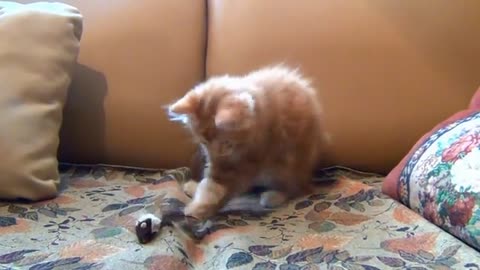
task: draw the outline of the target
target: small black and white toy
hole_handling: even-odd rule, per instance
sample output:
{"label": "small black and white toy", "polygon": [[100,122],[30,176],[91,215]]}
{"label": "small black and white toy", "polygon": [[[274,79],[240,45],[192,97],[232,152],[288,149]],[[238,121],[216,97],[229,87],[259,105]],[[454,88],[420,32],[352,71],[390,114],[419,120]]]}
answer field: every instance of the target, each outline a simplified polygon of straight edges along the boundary
{"label": "small black and white toy", "polygon": [[152,214],[147,214],[143,215],[137,220],[136,225],[136,233],[138,240],[141,244],[145,244],[151,241],[152,241],[155,236],[160,230],[163,224],[162,225],[162,220]]}
{"label": "small black and white toy", "polygon": [[160,218],[152,214],[145,214],[139,217],[136,223],[136,233],[138,240],[142,245],[152,241],[162,228],[167,226],[176,227],[193,239],[202,239],[206,234],[210,233],[210,228],[212,225],[211,221],[200,222],[195,218],[186,216],[179,212],[173,212],[169,213],[164,213]]}

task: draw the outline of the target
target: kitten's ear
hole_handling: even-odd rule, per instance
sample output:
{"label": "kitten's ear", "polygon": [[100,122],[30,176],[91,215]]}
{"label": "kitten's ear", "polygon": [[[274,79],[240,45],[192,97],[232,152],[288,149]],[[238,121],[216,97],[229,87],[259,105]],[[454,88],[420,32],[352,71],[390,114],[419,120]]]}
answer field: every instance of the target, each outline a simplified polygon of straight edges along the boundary
{"label": "kitten's ear", "polygon": [[193,94],[194,93],[189,93],[185,95],[185,96],[178,100],[176,102],[169,106],[169,113],[176,114],[192,114],[196,111],[199,101],[197,95]]}
{"label": "kitten's ear", "polygon": [[254,109],[255,103],[252,96],[247,93],[242,93],[235,96],[231,103],[230,101],[227,106],[223,106],[219,107],[215,116],[215,124],[218,129],[229,130],[233,130],[238,129],[247,128],[253,123],[253,119]]}
{"label": "kitten's ear", "polygon": [[218,129],[225,130],[229,130],[234,129],[237,125],[238,127],[238,117],[234,111],[233,109],[234,108],[230,109],[224,108],[226,109],[221,109],[216,113],[215,118],[215,125]]}

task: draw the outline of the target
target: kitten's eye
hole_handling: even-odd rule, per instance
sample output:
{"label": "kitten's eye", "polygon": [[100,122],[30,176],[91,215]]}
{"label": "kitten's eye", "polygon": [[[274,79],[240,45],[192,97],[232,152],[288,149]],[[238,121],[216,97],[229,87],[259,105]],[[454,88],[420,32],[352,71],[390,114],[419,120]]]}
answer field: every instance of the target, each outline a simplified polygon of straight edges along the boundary
{"label": "kitten's eye", "polygon": [[232,142],[228,140],[225,140],[221,142],[222,147],[230,148],[233,147],[233,143]]}
{"label": "kitten's eye", "polygon": [[229,155],[231,155],[234,150],[234,145],[231,141],[227,140],[225,140],[220,142],[220,146],[219,151],[222,156]]}

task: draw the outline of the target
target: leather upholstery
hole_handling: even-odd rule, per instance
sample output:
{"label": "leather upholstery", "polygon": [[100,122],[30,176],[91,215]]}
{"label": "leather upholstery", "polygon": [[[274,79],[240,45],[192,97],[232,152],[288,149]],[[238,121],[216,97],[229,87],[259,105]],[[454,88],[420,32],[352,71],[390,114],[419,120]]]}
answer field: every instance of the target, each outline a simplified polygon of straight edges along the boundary
{"label": "leather upholstery", "polygon": [[339,164],[369,171],[387,172],[403,157],[419,137],[444,118],[467,106],[472,95],[480,84],[480,2],[475,0],[465,1],[460,4],[450,1],[397,1],[393,0],[351,1],[272,0],[268,1],[246,0],[209,0],[209,6],[207,76],[225,73],[243,73],[270,63],[283,62],[298,66],[314,81],[324,106],[327,130],[332,135],[332,144],[324,158],[324,165]]}
{"label": "leather upholstery", "polygon": [[[338,164],[371,171],[387,172],[402,158],[419,137],[447,116],[467,106],[472,94],[480,84],[480,1],[466,0],[460,5],[454,1],[376,0],[371,1],[255,0],[211,0],[207,1],[147,0],[69,0],[64,2],[77,6],[85,16],[84,33],[79,58],[80,64],[68,100],[62,132],[60,157],[64,161],[87,163],[104,163],[148,167],[174,167],[189,164],[192,148],[188,136],[178,125],[168,122],[161,106],[182,95],[196,83],[204,79],[205,67],[208,75],[227,73],[243,73],[268,64],[281,61],[298,66],[314,80],[325,108],[327,129],[332,134],[332,144],[324,158],[324,165]],[[204,59],[206,43],[208,59]]]}
{"label": "leather upholstery", "polygon": [[201,1],[158,0],[152,1],[108,0],[72,0],[63,2],[76,6],[84,16],[84,33],[81,45],[78,69],[72,85],[66,107],[61,139],[60,156],[63,161],[85,163],[104,163],[122,165],[148,167],[167,167],[186,166],[191,157],[192,147],[186,132],[177,124],[168,122],[163,106],[181,96],[195,84],[204,79],[205,46],[206,37],[205,13],[205,3]]}

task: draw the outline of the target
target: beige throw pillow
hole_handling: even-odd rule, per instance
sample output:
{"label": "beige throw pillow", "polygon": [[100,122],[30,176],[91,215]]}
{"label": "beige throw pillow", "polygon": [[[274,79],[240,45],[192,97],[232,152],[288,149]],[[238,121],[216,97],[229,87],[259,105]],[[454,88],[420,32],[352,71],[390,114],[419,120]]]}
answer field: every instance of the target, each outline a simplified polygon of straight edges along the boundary
{"label": "beige throw pillow", "polygon": [[34,201],[56,197],[59,181],[57,153],[63,108],[79,50],[83,20],[82,16],[76,8],[64,4],[41,2],[25,5],[13,2],[0,1],[0,199],[25,199]]}

